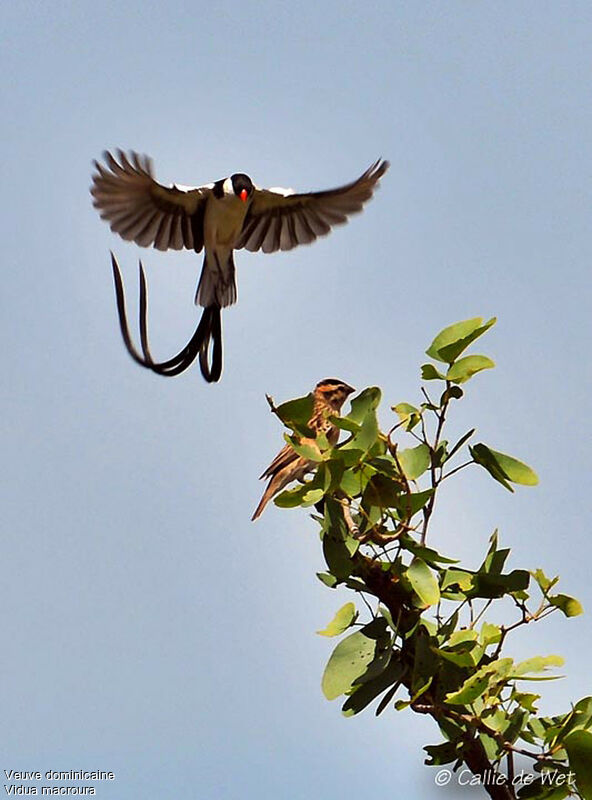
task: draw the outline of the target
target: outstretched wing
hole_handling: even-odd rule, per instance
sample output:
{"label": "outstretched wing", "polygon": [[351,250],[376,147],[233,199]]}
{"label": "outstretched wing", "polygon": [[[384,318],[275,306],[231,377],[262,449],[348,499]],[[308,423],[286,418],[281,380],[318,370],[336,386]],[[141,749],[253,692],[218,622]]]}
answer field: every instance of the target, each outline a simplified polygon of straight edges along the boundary
{"label": "outstretched wing", "polygon": [[291,249],[298,245],[313,242],[317,237],[327,235],[333,226],[347,222],[349,215],[360,212],[365,204],[372,196],[377,183],[389,167],[389,162],[379,159],[372,165],[355,181],[339,188],[318,192],[297,194],[282,190],[270,190],[256,189],[244,222],[241,234],[236,247],[256,251],[261,250],[265,253]]}
{"label": "outstretched wing", "polygon": [[99,210],[101,217],[109,223],[112,230],[127,240],[142,246],[153,246],[159,250],[188,248],[200,252],[203,247],[203,220],[206,200],[211,190],[209,186],[184,190],[175,186],[165,187],[154,180],[151,159],[133,152],[128,157],[123,151],[117,150],[118,161],[109,151],[104,153],[106,167],[95,161],[92,187],[93,205]]}

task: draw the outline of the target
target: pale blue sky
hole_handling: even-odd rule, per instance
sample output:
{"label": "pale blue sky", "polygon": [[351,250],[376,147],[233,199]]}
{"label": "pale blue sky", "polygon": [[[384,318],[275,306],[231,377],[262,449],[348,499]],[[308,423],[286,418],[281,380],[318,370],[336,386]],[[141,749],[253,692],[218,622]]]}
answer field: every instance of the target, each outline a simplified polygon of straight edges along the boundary
{"label": "pale blue sky", "polygon": [[[498,368],[475,378],[454,425],[460,431],[475,423],[483,440],[530,463],[539,471],[541,486],[511,495],[476,471],[449,487],[432,534],[434,546],[477,563],[494,526],[514,552],[513,565],[561,572],[563,588],[592,608],[589,492],[592,82],[592,8],[588,2],[188,3],[20,2],[1,6],[3,287],[1,298],[3,461],[1,629],[5,655],[0,686],[3,720],[2,769],[102,769],[116,771],[116,783],[100,787],[100,798],[335,799],[347,794],[438,796],[420,746],[440,739],[430,720],[396,713],[345,720],[320,694],[320,677],[333,643],[314,635],[345,599],[315,580],[322,563],[316,532],[305,511],[283,512],[272,506],[255,526],[248,521],[262,489],[256,478],[282,443],[280,428],[268,410],[265,391],[280,400],[305,393],[321,378],[333,374],[359,387],[378,383],[386,392],[380,419],[390,424],[389,404],[418,400],[418,367],[434,333],[451,321],[497,314],[499,323],[478,348],[498,361]],[[380,155],[393,165],[366,213],[311,247],[274,255],[238,253],[239,304],[225,314],[226,365],[220,385],[206,386],[196,369],[169,381],[139,369],[125,353],[117,326],[108,252],[113,247],[123,267],[130,297],[135,297],[137,258],[141,254],[148,272],[154,352],[163,358],[178,350],[196,323],[193,295],[202,257],[142,250],[113,236],[90,204],[91,160],[115,146],[151,154],[159,180],[198,185],[243,170],[258,184],[320,190],[353,179]],[[526,630],[510,651],[518,656],[557,651],[567,656],[567,680],[543,687],[550,713],[589,693],[590,615]]]}

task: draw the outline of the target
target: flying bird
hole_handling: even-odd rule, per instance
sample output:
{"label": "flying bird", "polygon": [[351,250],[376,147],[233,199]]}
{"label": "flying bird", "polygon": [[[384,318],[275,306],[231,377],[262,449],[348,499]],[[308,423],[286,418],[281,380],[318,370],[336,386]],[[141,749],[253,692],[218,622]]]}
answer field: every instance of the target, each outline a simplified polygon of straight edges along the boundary
{"label": "flying bird", "polygon": [[[308,426],[318,434],[324,432],[331,447],[337,443],[340,431],[329,421],[329,416],[338,416],[346,399],[355,389],[339,379],[327,378],[317,383],[313,393],[313,410]],[[306,474],[316,466],[315,462],[300,455],[287,443],[259,478],[270,480],[252,517],[253,522],[259,517],[270,500],[294,480],[302,480]],[[304,437],[300,438],[301,444],[314,444],[314,439]]]}
{"label": "flying bird", "polygon": [[[117,149],[116,157],[109,152],[104,153],[105,166],[95,160],[91,191],[94,205],[113,231],[127,241],[164,251],[168,249],[204,251],[204,258],[194,302],[204,308],[199,326],[189,343],[174,358],[159,364],[154,362],[148,349],[146,328],[146,287],[141,263],[141,323],[143,357],[134,350],[127,328],[122,280],[114,256],[113,265],[121,330],[129,352],[142,365],[166,375],[177,374],[187,368],[199,353],[201,372],[210,383],[219,380],[222,369],[221,309],[235,304],[237,296],[233,250],[242,249],[270,253],[310,243],[329,232],[333,226],[345,223],[350,215],[361,211],[390,165],[386,160],[377,160],[355,181],[331,190],[302,193],[280,188],[264,189],[256,187],[248,175],[241,173],[195,188],[176,185],[165,186],[155,181],[151,159],[131,151],[129,155]],[[208,363],[211,346],[213,363]]]}

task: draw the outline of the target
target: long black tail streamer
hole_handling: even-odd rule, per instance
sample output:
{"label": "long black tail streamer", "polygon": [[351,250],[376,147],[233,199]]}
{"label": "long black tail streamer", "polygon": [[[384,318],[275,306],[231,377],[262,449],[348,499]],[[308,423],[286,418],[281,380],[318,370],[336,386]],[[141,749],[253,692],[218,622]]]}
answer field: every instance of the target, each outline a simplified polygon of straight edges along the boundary
{"label": "long black tail streamer", "polygon": [[199,355],[200,371],[207,382],[217,382],[221,377],[223,362],[221,311],[216,305],[204,308],[200,321],[192,337],[182,350],[170,359],[157,363],[152,356],[149,345],[147,315],[148,306],[146,278],[142,262],[139,262],[140,291],[139,296],[139,318],[141,354],[137,350],[130,335],[127,318],[123,281],[120,269],[115,256],[111,252],[111,258],[115,288],[120,331],[126,348],[129,354],[136,363],[160,375],[171,377],[179,374],[187,370]]}

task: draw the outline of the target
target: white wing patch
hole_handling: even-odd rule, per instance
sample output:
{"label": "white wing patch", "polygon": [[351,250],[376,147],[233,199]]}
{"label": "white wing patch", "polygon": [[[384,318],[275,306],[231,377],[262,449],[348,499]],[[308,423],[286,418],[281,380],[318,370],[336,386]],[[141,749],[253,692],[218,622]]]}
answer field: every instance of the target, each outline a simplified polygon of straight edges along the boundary
{"label": "white wing patch", "polygon": [[188,186],[176,183],[168,184],[168,188],[176,189],[180,191],[186,192],[190,192],[199,189],[205,190],[206,189],[210,190],[214,188],[214,184],[212,183],[206,184],[202,186],[198,187],[192,186]]}
{"label": "white wing patch", "polygon": [[294,190],[290,188],[272,187],[267,190],[270,192],[284,196],[289,196],[295,194]]}

